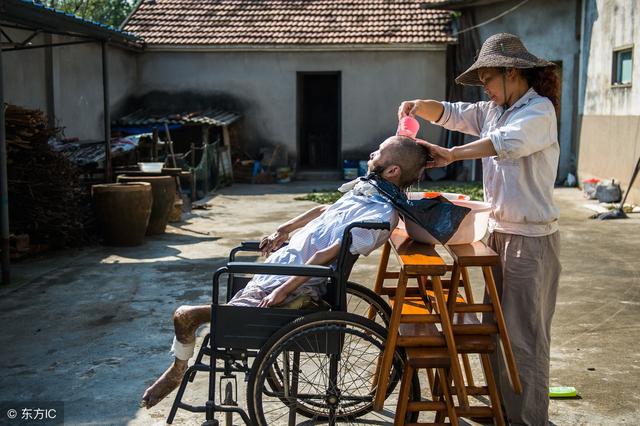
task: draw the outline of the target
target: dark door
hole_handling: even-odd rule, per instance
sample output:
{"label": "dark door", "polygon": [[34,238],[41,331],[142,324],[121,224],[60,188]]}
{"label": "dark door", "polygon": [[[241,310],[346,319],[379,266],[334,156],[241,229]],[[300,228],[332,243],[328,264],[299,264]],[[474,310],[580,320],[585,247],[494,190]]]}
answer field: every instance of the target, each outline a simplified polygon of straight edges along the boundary
{"label": "dark door", "polygon": [[330,73],[298,73],[298,140],[299,164],[302,169],[334,169],[339,168],[339,162],[341,146],[340,98],[341,86],[340,72],[332,72]]}

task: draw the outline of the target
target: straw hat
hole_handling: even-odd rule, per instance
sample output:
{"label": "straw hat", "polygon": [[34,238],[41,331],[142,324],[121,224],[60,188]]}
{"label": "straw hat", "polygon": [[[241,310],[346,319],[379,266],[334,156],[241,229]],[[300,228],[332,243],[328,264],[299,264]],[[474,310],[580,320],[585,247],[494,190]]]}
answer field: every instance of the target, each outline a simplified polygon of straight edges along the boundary
{"label": "straw hat", "polygon": [[518,36],[507,33],[499,33],[488,38],[483,44],[477,59],[468,69],[456,78],[456,83],[467,85],[482,85],[478,75],[478,70],[482,68],[498,67],[519,68],[529,68],[555,66],[555,64],[546,60],[536,57],[527,50]]}

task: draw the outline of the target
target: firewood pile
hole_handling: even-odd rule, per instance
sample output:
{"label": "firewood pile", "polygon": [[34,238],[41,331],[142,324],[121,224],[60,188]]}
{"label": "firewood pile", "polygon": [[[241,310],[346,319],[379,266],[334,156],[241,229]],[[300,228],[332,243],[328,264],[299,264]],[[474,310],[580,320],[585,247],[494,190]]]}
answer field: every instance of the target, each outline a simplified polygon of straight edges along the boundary
{"label": "firewood pile", "polygon": [[42,111],[23,108],[12,105],[5,105],[10,222],[10,230],[14,235],[28,234],[31,244],[37,247],[47,247],[56,248],[80,246],[94,241],[95,227],[89,192],[80,182],[78,173],[74,165],[60,153],[53,150],[48,143],[49,138],[59,135],[60,129],[48,127],[46,117]]}

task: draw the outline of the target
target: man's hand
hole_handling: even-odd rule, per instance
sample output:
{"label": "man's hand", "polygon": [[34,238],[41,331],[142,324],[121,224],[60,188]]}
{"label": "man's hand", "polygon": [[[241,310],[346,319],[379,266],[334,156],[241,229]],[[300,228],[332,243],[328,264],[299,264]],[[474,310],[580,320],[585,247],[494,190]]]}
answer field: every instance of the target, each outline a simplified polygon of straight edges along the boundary
{"label": "man's hand", "polygon": [[444,148],[438,145],[432,144],[420,139],[416,139],[416,142],[421,145],[425,146],[428,150],[433,160],[426,163],[426,167],[429,168],[444,167],[456,160],[451,149]]}
{"label": "man's hand", "polygon": [[260,301],[258,307],[267,307],[276,306],[280,304],[285,300],[289,293],[284,289],[285,285],[282,285],[275,290]]}
{"label": "man's hand", "polygon": [[271,252],[275,251],[280,248],[283,244],[289,237],[289,233],[277,230],[270,235],[263,238],[260,243],[259,248],[263,256],[268,256]]}

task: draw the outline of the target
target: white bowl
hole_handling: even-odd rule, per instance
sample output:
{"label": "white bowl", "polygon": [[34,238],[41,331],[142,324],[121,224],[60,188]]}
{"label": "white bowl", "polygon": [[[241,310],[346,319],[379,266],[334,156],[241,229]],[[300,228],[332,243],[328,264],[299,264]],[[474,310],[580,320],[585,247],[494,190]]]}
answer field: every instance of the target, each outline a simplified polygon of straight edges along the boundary
{"label": "white bowl", "polygon": [[165,163],[161,162],[138,162],[138,165],[140,169],[140,171],[147,173],[161,173]]}
{"label": "white bowl", "polygon": [[418,200],[424,198],[434,198],[438,195],[440,195],[451,201],[460,200],[470,200],[470,196],[465,194],[457,193],[438,192],[428,191],[417,191],[415,192],[408,192],[407,196],[409,200]]}
{"label": "white bowl", "polygon": [[[491,211],[491,205],[487,203],[477,201],[457,200],[452,200],[452,203],[459,206],[470,208],[471,210],[463,220],[454,235],[447,241],[447,245],[464,244],[472,243],[480,240],[485,236],[488,226],[488,221]],[[440,244],[431,234],[419,225],[412,221],[408,220],[405,225],[401,220],[398,227],[404,227],[410,237],[414,240],[422,243],[435,244]]]}

